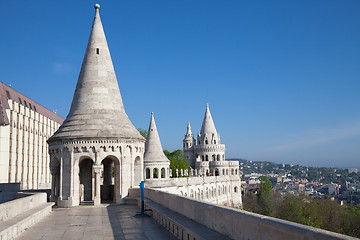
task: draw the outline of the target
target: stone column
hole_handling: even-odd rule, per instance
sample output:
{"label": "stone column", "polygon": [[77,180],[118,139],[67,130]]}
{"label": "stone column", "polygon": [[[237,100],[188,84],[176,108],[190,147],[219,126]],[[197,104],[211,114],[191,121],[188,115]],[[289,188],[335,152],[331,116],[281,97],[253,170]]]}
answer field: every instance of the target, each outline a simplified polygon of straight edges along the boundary
{"label": "stone column", "polygon": [[51,201],[54,202],[56,201],[55,192],[55,187],[56,183],[55,182],[55,177],[56,171],[53,167],[51,170],[52,181],[51,182]]}
{"label": "stone column", "polygon": [[62,152],[61,150],[60,157],[60,163],[59,184],[58,183],[59,187],[59,196],[57,196],[58,198],[58,200],[62,200],[62,187],[63,183],[62,185],[63,177],[63,161]]}
{"label": "stone column", "polygon": [[100,187],[100,178],[101,170],[101,166],[94,166],[95,180],[95,189],[94,202],[94,206],[97,206],[101,204]]}

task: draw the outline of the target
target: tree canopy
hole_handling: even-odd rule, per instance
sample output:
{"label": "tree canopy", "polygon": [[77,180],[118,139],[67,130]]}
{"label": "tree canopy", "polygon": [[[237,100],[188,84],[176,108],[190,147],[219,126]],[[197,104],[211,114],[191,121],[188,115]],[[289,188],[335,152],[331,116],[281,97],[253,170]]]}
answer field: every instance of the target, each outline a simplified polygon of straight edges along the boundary
{"label": "tree canopy", "polygon": [[181,150],[179,149],[172,152],[167,151],[169,150],[164,150],[164,153],[170,161],[170,168],[172,171],[172,176],[173,178],[176,177],[176,169],[178,169],[179,178],[180,177],[181,177],[180,173],[182,168],[184,170],[189,169],[189,163],[185,160],[184,156],[184,152]]}
{"label": "tree canopy", "polygon": [[265,215],[270,215],[272,212],[274,204],[274,199],[272,187],[272,183],[270,181],[266,176],[263,176],[261,177],[260,188],[257,195],[257,201],[258,201],[261,213]]}
{"label": "tree canopy", "polygon": [[146,139],[147,139],[148,132],[145,130],[141,128],[137,128],[137,129],[142,136]]}

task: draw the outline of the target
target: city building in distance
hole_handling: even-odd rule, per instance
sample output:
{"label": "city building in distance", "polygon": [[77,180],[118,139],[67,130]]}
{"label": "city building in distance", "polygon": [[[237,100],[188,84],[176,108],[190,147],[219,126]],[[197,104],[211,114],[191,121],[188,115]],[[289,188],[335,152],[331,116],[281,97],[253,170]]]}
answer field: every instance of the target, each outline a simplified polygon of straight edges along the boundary
{"label": "city building in distance", "polygon": [[58,128],[63,123],[63,118],[29,98],[18,92],[4,83],[0,82],[0,183],[20,183],[20,189],[37,189],[50,188],[51,177],[50,176],[48,147],[47,140]]}

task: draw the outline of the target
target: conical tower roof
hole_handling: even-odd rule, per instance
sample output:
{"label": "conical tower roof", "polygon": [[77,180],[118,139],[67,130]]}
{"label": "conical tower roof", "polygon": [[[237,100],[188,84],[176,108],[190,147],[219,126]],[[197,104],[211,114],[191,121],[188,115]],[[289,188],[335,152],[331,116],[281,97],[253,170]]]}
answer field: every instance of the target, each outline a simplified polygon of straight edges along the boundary
{"label": "conical tower roof", "polygon": [[107,43],[100,17],[99,10],[100,6],[96,3],[95,8],[95,15],[87,47],[74,95],[70,111],[64,122],[55,134],[48,140],[49,142],[61,140],[74,139],[89,139],[93,138],[102,139],[132,139],[145,140],[133,125],[125,112],[118,84]]}
{"label": "conical tower roof", "polygon": [[144,162],[169,162],[168,158],[167,158],[163,152],[163,151],[158,133],[154,118],[153,113],[151,113],[151,119],[148,131],[147,139],[145,145]]}
{"label": "conical tower roof", "polygon": [[216,134],[217,136],[217,132],[212,118],[209,108],[209,106],[207,103],[206,110],[200,133],[200,134],[204,136],[206,134]]}

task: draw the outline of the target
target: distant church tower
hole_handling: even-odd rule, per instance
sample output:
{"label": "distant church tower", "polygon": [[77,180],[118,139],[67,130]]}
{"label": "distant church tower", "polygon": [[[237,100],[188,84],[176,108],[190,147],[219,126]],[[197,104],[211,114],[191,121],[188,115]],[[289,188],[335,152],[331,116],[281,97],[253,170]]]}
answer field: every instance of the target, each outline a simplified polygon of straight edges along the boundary
{"label": "distant church tower", "polygon": [[[88,43],[69,114],[63,123],[53,136],[48,139],[52,180],[52,189],[51,196],[53,201],[57,201],[59,207],[69,207],[79,205],[80,201],[93,201],[95,206],[100,204],[101,200],[112,200],[117,203],[122,203],[122,199],[128,195],[128,188],[137,187],[143,179],[143,169],[144,139],[130,121],[125,111],[107,43],[100,18],[99,11],[100,6],[95,4],[95,15]],[[113,184],[112,172],[114,172],[114,182]]]}
{"label": "distant church tower", "polygon": [[151,118],[147,138],[145,145],[144,162],[144,175],[145,181],[161,179],[168,179],[170,171],[170,161],[165,155],[162,148],[160,140],[155,122],[153,113],[151,113]]}
{"label": "distant church tower", "polygon": [[190,164],[192,168],[196,170],[198,174],[203,175],[211,175],[216,176],[225,175],[229,175],[229,162],[225,160],[225,145],[221,144],[220,137],[216,130],[208,105],[207,104],[203,122],[201,130],[197,137],[197,144],[192,144],[194,143],[193,136],[191,132],[190,124],[188,124],[187,132],[183,141],[183,147],[185,158]]}

